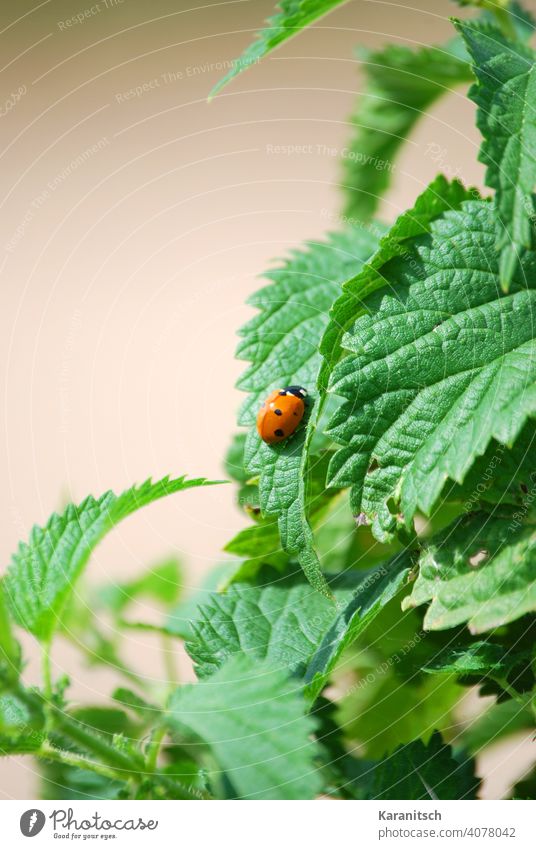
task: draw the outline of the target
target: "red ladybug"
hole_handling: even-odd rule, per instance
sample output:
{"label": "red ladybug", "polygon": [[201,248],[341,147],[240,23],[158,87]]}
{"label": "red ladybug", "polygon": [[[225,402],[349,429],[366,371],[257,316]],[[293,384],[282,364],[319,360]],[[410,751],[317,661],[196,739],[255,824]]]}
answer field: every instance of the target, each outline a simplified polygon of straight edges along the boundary
{"label": "red ladybug", "polygon": [[274,390],[267,398],[259,410],[257,417],[257,430],[262,440],[268,444],[276,444],[286,439],[295,432],[303,417],[305,410],[305,401],[308,392],[301,386],[289,386],[285,388]]}

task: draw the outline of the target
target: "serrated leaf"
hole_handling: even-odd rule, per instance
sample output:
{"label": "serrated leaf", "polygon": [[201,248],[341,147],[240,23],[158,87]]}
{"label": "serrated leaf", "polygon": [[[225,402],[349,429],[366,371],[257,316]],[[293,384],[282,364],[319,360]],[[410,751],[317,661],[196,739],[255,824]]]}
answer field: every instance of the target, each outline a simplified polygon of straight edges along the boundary
{"label": "serrated leaf", "polygon": [[217,93],[244,69],[257,62],[270,52],[295,35],[307,26],[326,14],[338,5],[347,0],[280,0],[276,8],[276,13],[268,19],[266,28],[257,34],[257,39],[248,47],[226,75],[212,90],[210,98],[214,97]]}
{"label": "serrated leaf", "polygon": [[398,800],[424,800],[475,799],[480,782],[474,772],[475,766],[472,760],[459,760],[454,758],[451,747],[444,744],[439,733],[435,733],[426,747],[420,739],[401,747],[373,767],[367,778],[368,789],[367,798],[371,799]]}
{"label": "serrated leaf", "polygon": [[393,258],[406,256],[414,238],[429,232],[432,222],[446,211],[459,208],[462,202],[473,196],[474,190],[466,190],[459,181],[455,180],[449,183],[443,175],[438,175],[435,179],[417,199],[413,207],[401,214],[386,234],[374,224],[374,232],[379,239],[377,250],[358,273],[343,284],[342,291],[330,310],[329,320],[320,344],[320,352],[323,358],[318,383],[323,391],[327,388],[331,371],[342,355],[341,341],[345,332],[354,321],[365,312],[363,301],[369,295],[387,283],[382,270]]}
{"label": "serrated leaf", "polygon": [[305,715],[305,703],[297,683],[289,679],[285,670],[276,668],[269,663],[238,656],[231,659],[208,680],[179,688],[173,694],[170,701],[168,719],[169,726],[178,733],[192,732],[210,747],[219,765],[236,791],[239,799],[312,799],[320,789],[320,778],[314,763],[318,747],[309,739],[314,727],[314,721]]}
{"label": "serrated leaf", "polygon": [[331,390],[346,399],[331,421],[328,433],[344,447],[333,457],[328,482],[331,486],[351,487],[351,507],[354,514],[363,513],[370,519],[376,538],[386,540],[392,536],[399,518],[408,526],[418,509],[428,516],[448,479],[461,483],[476,458],[485,452],[492,439],[504,445],[512,445],[529,416],[536,415],[536,255],[527,251],[507,296],[500,290],[498,258],[494,250],[495,221],[492,204],[481,201],[465,201],[459,209],[445,213],[430,224],[430,233],[408,242],[404,256],[397,256],[381,267],[383,285],[375,293],[363,296],[361,313],[344,338],[344,348],[349,352],[332,373]]}
{"label": "serrated leaf", "polygon": [[[245,461],[251,475],[260,475],[259,486],[260,505],[264,514],[277,516],[282,547],[298,557],[306,575],[316,589],[328,593],[314,549],[311,529],[305,517],[308,479],[315,474],[307,462],[305,447],[312,435],[315,413],[315,388],[320,362],[318,344],[328,320],[328,312],[344,280],[359,269],[374,248],[375,238],[365,231],[350,230],[343,233],[331,235],[326,242],[309,243],[305,250],[295,252],[285,265],[266,274],[274,282],[254,294],[249,302],[261,311],[240,331],[243,338],[236,355],[252,362],[238,383],[239,388],[249,393],[240,415],[240,423],[251,427],[247,437]],[[275,445],[268,445],[261,441],[254,426],[256,412],[270,391],[289,385],[301,385],[309,390],[311,403],[305,422],[294,436],[285,442]]]}
{"label": "serrated leaf", "polygon": [[507,40],[498,28],[484,23],[457,21],[456,26],[462,35],[473,60],[477,83],[471,88],[469,95],[477,105],[477,123],[483,137],[479,158],[486,166],[486,184],[496,190],[495,205],[497,212],[496,245],[501,254],[500,266],[501,284],[508,291],[520,255],[532,245],[534,216],[535,212],[532,194],[536,181],[536,55],[531,48],[521,43]]}
{"label": "serrated leaf", "polygon": [[430,603],[424,619],[424,628],[432,630],[439,630],[466,623],[472,633],[479,634],[513,621],[527,613],[536,611],[536,524],[533,518],[518,513],[503,517],[480,513],[462,517],[428,544],[421,553],[419,573],[411,594],[404,601],[405,607]]}
{"label": "serrated leaf", "polygon": [[391,44],[379,50],[361,50],[358,54],[365,77],[365,90],[358,100],[357,108],[351,119],[355,134],[344,154],[342,184],[347,196],[346,215],[364,221],[373,215],[381,198],[390,184],[397,153],[419,120],[435,101],[458,85],[473,79],[468,57],[459,38],[441,46],[426,46],[415,50],[404,46]]}
{"label": "serrated leaf", "polygon": [[[200,608],[199,617],[193,625],[193,638],[185,647],[196,665],[196,672],[201,679],[209,676],[229,658],[240,653],[259,660],[269,660],[276,666],[283,666],[296,675],[302,675],[310,658],[337,615],[337,607],[345,604],[354,592],[348,581],[334,579],[330,584],[338,606],[313,590],[300,571],[281,577],[266,569],[258,575],[256,584],[233,584],[225,593],[212,595],[209,602]],[[362,576],[355,574],[355,584]]]}
{"label": "serrated leaf", "polygon": [[[290,562],[290,555],[281,547],[280,524],[275,518],[261,517],[256,523],[238,532],[225,547],[225,551],[244,559],[231,579],[230,583],[254,578],[263,565],[269,565],[283,572]],[[305,497],[304,516],[308,517],[313,530],[323,523],[335,497],[339,495],[337,491],[326,489],[325,482],[331,456],[330,452],[326,451],[319,454],[312,454],[309,458],[310,473]]]}
{"label": "serrated leaf", "polygon": [[61,614],[76,581],[83,570],[95,546],[115,525],[138,509],[165,496],[182,490],[214,483],[202,478],[188,480],[184,477],[173,479],[166,477],[155,483],[149,480],[139,486],[132,487],[118,496],[109,491],[97,499],[89,495],[79,506],[69,505],[62,515],[53,514],[45,528],[34,526],[28,543],[21,543],[13,557],[5,579],[5,590],[12,613],[19,625],[46,642],[61,622]]}
{"label": "serrated leaf", "polygon": [[352,599],[339,615],[323,639],[309,663],[305,675],[308,696],[314,699],[320,694],[343,651],[350,646],[405,584],[411,567],[411,561],[408,553],[401,553],[387,563],[380,565],[364,575]]}

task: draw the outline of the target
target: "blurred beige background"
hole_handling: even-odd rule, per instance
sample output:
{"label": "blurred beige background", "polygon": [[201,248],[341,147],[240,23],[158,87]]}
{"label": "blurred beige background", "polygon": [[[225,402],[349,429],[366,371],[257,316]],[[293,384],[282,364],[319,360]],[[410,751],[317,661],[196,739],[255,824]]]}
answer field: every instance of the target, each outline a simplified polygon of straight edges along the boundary
{"label": "blurred beige background", "polygon": [[[326,229],[326,212],[339,209],[338,162],[325,148],[343,149],[348,137],[347,119],[361,85],[360,67],[352,54],[356,45],[417,44],[445,40],[453,34],[447,17],[458,10],[446,0],[379,1],[353,0],[238,79],[209,105],[205,99],[225,63],[239,54],[273,8],[272,0],[187,1],[102,0],[98,3],[14,0],[1,6],[0,166],[2,171],[0,262],[0,360],[4,390],[1,450],[1,556],[5,567],[17,541],[64,503],[168,473],[219,477],[240,397],[233,385],[243,365],[234,361],[235,331],[251,313],[244,303],[273,257]],[[222,487],[174,495],[124,522],[95,553],[88,577],[93,583],[126,578],[162,556],[178,551],[186,562],[191,586],[219,559],[222,545],[242,524],[230,488]],[[389,221],[412,201],[439,167],[425,152],[430,143],[441,145],[444,170],[481,185],[482,168],[474,162],[478,139],[472,124],[474,110],[463,92],[453,92],[421,124],[396,166],[394,187],[382,212]],[[86,672],[73,649],[59,645],[54,654],[54,672],[71,674],[74,698],[99,701],[108,694],[116,678],[105,672]],[[0,798],[25,798],[37,792],[30,759],[0,762]],[[164,673],[151,636],[131,632],[127,651],[147,676],[162,681]],[[312,144],[312,152],[298,156],[274,155],[270,146]],[[27,640],[27,680],[37,682],[36,646]],[[152,610],[139,603],[136,615],[148,618]],[[82,23],[66,23],[80,11],[87,14]]]}

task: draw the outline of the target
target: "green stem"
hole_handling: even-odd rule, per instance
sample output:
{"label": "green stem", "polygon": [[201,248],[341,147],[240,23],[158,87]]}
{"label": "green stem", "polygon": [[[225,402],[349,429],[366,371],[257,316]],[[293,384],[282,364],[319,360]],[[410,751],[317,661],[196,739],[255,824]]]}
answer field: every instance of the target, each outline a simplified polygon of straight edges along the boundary
{"label": "green stem", "polygon": [[58,708],[53,708],[51,718],[56,728],[84,749],[96,755],[115,769],[124,772],[123,780],[129,777],[133,777],[138,781],[143,778],[144,762],[142,756],[135,757],[134,753],[130,754],[125,753],[111,744],[101,735],[88,730],[79,722]]}
{"label": "green stem", "polygon": [[46,703],[50,703],[52,701],[53,693],[51,663],[51,648],[50,641],[42,643],[41,647],[42,651],[42,666],[43,692]]}
{"label": "green stem", "polygon": [[48,743],[44,742],[39,749],[35,753],[36,756],[61,763],[65,765],[91,771],[106,778],[117,781],[125,782],[125,776],[121,774],[104,764],[93,761],[83,755],[79,755],[65,750],[60,750],[53,747]]}
{"label": "green stem", "polygon": [[178,676],[174,661],[173,644],[171,638],[167,635],[163,634],[161,640],[161,644],[165,670],[170,688],[175,687],[178,683]]}
{"label": "green stem", "polygon": [[165,727],[161,726],[154,729],[147,751],[146,766],[147,771],[153,773],[156,771],[158,763],[158,757],[161,745],[166,733]]}
{"label": "green stem", "polygon": [[499,686],[514,700],[524,709],[528,708],[527,700],[510,685],[504,678],[498,677],[494,677],[494,679]]}

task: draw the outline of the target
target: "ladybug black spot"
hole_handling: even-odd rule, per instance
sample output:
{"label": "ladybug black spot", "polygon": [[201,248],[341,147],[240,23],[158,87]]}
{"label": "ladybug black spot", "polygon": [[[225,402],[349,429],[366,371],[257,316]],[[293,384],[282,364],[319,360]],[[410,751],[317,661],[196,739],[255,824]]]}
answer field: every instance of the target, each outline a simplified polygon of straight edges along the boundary
{"label": "ladybug black spot", "polygon": [[287,394],[286,390],[281,390],[280,392],[279,390],[279,395],[281,396],[285,396]]}
{"label": "ladybug black spot", "polygon": [[280,416],[282,415],[282,411],[279,409],[275,409],[274,411],[275,415]]}
{"label": "ladybug black spot", "polygon": [[274,431],[274,435],[278,437],[282,437],[284,436],[284,432],[283,430],[278,428]]}

